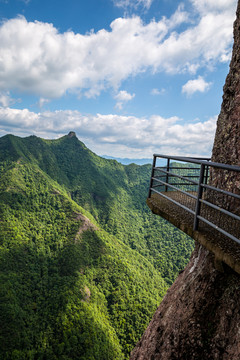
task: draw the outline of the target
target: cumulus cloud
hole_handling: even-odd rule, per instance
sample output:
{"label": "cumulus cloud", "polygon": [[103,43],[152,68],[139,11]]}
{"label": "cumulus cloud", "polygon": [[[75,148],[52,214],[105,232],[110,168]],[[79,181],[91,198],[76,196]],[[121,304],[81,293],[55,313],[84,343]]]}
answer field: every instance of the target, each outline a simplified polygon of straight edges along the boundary
{"label": "cumulus cloud", "polygon": [[16,102],[20,100],[16,100],[12,98],[11,97],[10,92],[8,91],[4,91],[0,92],[0,106],[7,107],[10,105],[14,104]]}
{"label": "cumulus cloud", "polygon": [[[147,25],[138,17],[124,18],[115,19],[110,25],[110,31],[103,29],[95,33],[91,32],[87,34],[76,34],[71,31],[61,33],[51,24],[36,21],[30,23],[23,17],[7,20],[0,25],[0,91],[14,90],[37,95],[43,98],[52,98],[60,97],[67,92],[72,91],[80,92],[88,97],[98,96],[101,91],[112,88],[116,91],[124,80],[131,76],[147,71],[158,72],[162,71],[174,74],[184,72],[194,73],[200,68],[219,61],[226,61],[231,53],[232,37],[232,24],[234,17],[234,11],[230,2],[229,8],[224,0],[219,1],[223,5],[218,12],[211,10],[214,5],[213,1],[209,12],[204,12],[208,2],[203,0],[199,2],[192,0],[195,7],[201,14],[197,22],[189,24],[190,16],[181,5],[170,18],[163,17],[160,21],[151,20]],[[189,27],[185,30],[180,31],[178,26],[184,23],[188,23]]]}
{"label": "cumulus cloud", "polygon": [[[237,6],[237,0],[217,0],[219,1],[211,0],[190,0],[197,14],[199,15],[200,19],[210,19],[211,15],[213,23],[215,15],[217,23],[215,25],[216,33],[220,30],[221,22],[218,24],[219,16],[224,15],[225,19],[232,19],[231,22],[235,21],[235,14]],[[231,48],[226,48],[220,56],[220,62],[229,62],[231,58]],[[225,33],[228,32],[230,37],[230,33],[232,30],[229,25],[228,31],[225,27]],[[213,43],[213,46],[217,46],[217,43]],[[220,39],[219,37],[219,41],[221,41]]]}
{"label": "cumulus cloud", "polygon": [[182,86],[182,93],[186,93],[187,96],[191,96],[192,95],[196,92],[201,92],[203,93],[209,90],[211,83],[206,82],[203,78],[204,77],[199,76],[198,78],[193,80],[189,80],[186,84]]}
{"label": "cumulus cloud", "polygon": [[213,142],[216,124],[216,118],[212,118],[204,122],[183,123],[177,116],[166,118],[157,115],[153,115],[149,117],[121,116],[113,114],[82,115],[80,112],[68,110],[51,112],[47,111],[40,113],[31,112],[27,109],[21,110],[1,107],[0,110],[0,132],[2,135],[8,132],[15,132],[25,135],[36,134],[46,138],[54,138],[64,135],[73,129],[79,135],[79,139],[83,141],[94,151],[100,154],[112,154],[113,156],[132,157],[151,157],[154,152],[179,155],[193,155],[209,156]]}
{"label": "cumulus cloud", "polygon": [[146,9],[149,9],[153,1],[154,0],[113,0],[115,6],[125,8],[123,9],[132,8],[136,9],[140,6],[141,6]]}
{"label": "cumulus cloud", "polygon": [[4,107],[5,107],[9,106],[11,102],[11,98],[9,92],[0,92],[0,105]]}
{"label": "cumulus cloud", "polygon": [[123,108],[123,104],[124,104],[129,101],[133,99],[135,96],[135,94],[131,94],[124,90],[120,90],[122,91],[119,91],[117,95],[114,97],[117,101],[116,106],[117,109],[121,110]]}
{"label": "cumulus cloud", "polygon": [[192,3],[197,10],[199,12],[205,14],[211,12],[232,11],[230,12],[235,11],[237,3],[237,0],[191,0]]}

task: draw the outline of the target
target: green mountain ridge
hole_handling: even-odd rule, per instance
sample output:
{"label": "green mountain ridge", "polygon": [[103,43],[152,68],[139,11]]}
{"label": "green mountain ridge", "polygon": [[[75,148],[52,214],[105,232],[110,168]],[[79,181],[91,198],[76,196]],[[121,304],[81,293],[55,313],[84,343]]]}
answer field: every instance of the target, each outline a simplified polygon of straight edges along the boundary
{"label": "green mountain ridge", "polygon": [[0,295],[0,359],[127,359],[131,350],[142,334],[169,285],[186,263],[194,245],[188,238],[165,222],[151,216],[145,204],[146,194],[151,166],[123,165],[114,160],[103,159],[92,152],[74,136],[67,135],[57,140],[46,140],[33,136],[24,138],[8,135],[0,138]]}

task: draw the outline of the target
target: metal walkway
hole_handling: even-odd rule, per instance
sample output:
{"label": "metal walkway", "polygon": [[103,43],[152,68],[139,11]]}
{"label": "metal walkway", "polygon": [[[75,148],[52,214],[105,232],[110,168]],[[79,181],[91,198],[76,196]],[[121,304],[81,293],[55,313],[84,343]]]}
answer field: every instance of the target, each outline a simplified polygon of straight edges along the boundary
{"label": "metal walkway", "polygon": [[[215,253],[217,259],[223,261],[240,274],[240,194],[239,196],[240,188],[233,192],[222,188],[209,185],[209,174],[213,175],[213,171],[224,172],[224,177],[236,178],[236,171],[240,175],[240,167],[210,162],[209,159],[205,159],[159,155],[154,154],[153,165],[147,204],[154,213],[163,217],[169,221],[206,247],[206,248]],[[163,166],[158,166],[158,162],[162,162],[164,158],[167,164]],[[229,204],[235,206],[231,206],[229,211]]]}

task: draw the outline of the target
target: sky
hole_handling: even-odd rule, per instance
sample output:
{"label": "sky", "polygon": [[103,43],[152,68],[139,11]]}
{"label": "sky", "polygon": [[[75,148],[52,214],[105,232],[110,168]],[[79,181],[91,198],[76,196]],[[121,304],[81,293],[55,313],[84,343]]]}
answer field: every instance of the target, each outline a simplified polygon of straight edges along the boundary
{"label": "sky", "polygon": [[56,139],[74,130],[82,142],[97,154],[126,158],[151,158],[153,153],[188,156],[211,156],[217,117],[220,111],[224,84],[231,58],[233,39],[233,25],[238,0],[26,0],[0,0],[0,137],[10,133],[22,137],[34,135],[47,139]]}

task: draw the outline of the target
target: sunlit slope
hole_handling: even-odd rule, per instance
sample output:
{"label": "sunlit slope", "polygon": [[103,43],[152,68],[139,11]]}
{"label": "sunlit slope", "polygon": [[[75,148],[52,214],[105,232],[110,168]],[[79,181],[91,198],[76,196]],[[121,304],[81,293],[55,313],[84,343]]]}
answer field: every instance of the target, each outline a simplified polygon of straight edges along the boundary
{"label": "sunlit slope", "polygon": [[24,159],[32,164],[35,164],[54,180],[61,184],[74,201],[90,212],[106,231],[116,236],[133,249],[135,249],[150,261],[161,273],[170,285],[179,271],[183,269],[190,254],[193,246],[191,240],[159,217],[153,216],[145,204],[151,169],[150,165],[138,166],[134,164],[125,166],[114,160],[103,159],[92,152],[80,141],[72,133],[56,140],[46,140],[33,136],[21,138],[10,135],[0,138],[0,157],[6,159],[6,153],[16,160]]}
{"label": "sunlit slope", "polygon": [[0,331],[0,358],[5,359],[41,358],[54,359],[117,359],[128,358],[129,352],[142,333],[166,289],[166,284],[158,272],[148,260],[112,235],[103,230],[91,215],[73,201],[66,190],[49,176],[34,162],[21,155],[13,161],[7,160],[1,162],[0,184],[0,294],[1,298],[0,307],[1,326]]}

